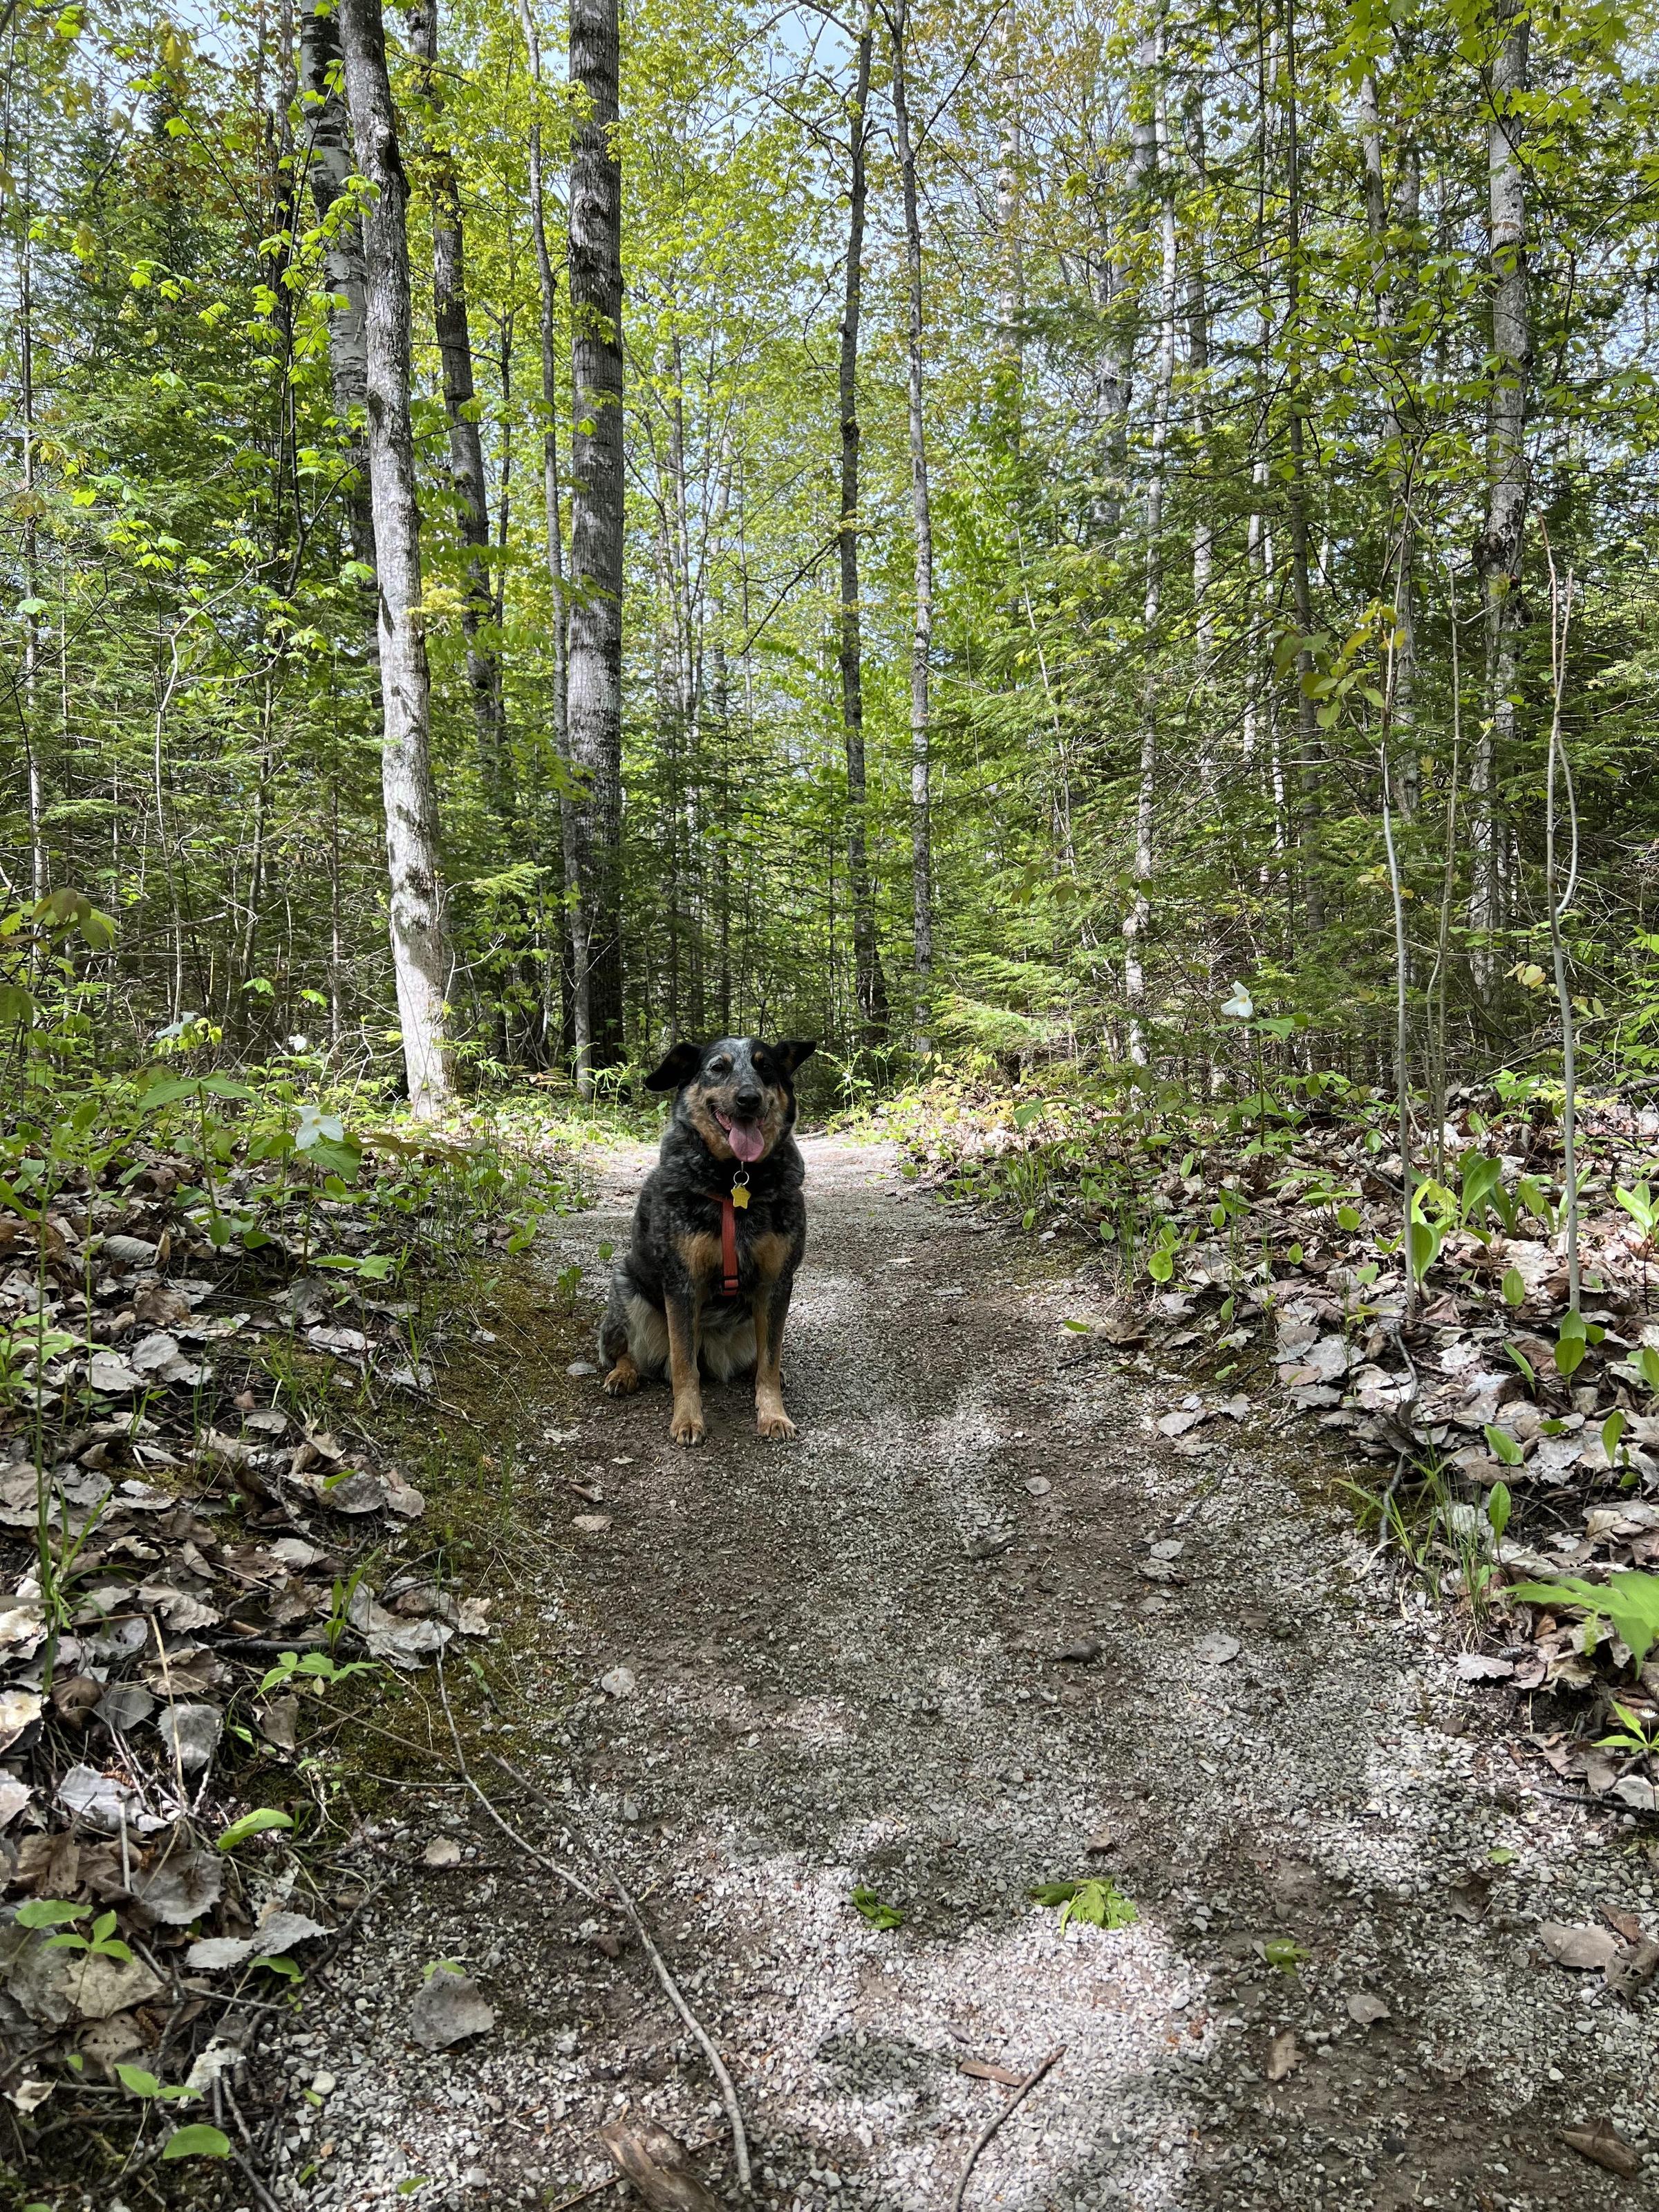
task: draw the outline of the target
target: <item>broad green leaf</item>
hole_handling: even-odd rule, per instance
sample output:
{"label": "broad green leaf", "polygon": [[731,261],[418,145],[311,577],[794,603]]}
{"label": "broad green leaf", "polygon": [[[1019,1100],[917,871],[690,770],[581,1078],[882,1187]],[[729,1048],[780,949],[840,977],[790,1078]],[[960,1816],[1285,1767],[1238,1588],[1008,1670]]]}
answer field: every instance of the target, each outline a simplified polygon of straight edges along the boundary
{"label": "broad green leaf", "polygon": [[866,1887],[860,1886],[853,1890],[851,1900],[855,1909],[868,1925],[879,1931],[895,1930],[904,1923],[904,1914],[900,1909],[882,1901],[876,1892]]}
{"label": "broad green leaf", "polygon": [[161,2157],[163,2161],[194,2157],[228,2158],[232,2147],[227,2136],[217,2128],[206,2124],[197,2124],[177,2130],[161,2150]]}
{"label": "broad green leaf", "polygon": [[1578,1609],[1606,1621],[1631,1650],[1633,1665],[1639,1669],[1659,1635],[1659,1576],[1630,1569],[1610,1573],[1605,1583],[1591,1583],[1579,1577],[1569,1577],[1519,1583],[1512,1587],[1509,1595],[1530,1604]]}
{"label": "broad green leaf", "polygon": [[1502,1282],[1502,1294],[1506,1303],[1510,1308],[1518,1310],[1524,1303],[1527,1293],[1524,1279],[1517,1268],[1511,1267],[1505,1271]]}
{"label": "broad green leaf", "polygon": [[257,1808],[232,1822],[217,1839],[217,1849],[222,1851],[229,1851],[257,1835],[270,1831],[292,1829],[294,1823],[291,1816],[276,1808]]}
{"label": "broad green leaf", "polygon": [[143,2069],[131,2064],[117,2063],[115,2071],[121,2084],[135,2095],[146,2100],[153,2100],[160,2094],[161,2085],[156,2076]]}
{"label": "broad green leaf", "polygon": [[91,1908],[69,1901],[38,1899],[27,1902],[17,1908],[15,1917],[17,1923],[26,1928],[34,1929],[61,1926],[79,1920],[86,1916]]}
{"label": "broad green leaf", "polygon": [[1522,1463],[1524,1454],[1520,1443],[1503,1428],[1494,1424],[1485,1425],[1484,1432],[1492,1455],[1502,1465],[1510,1468],[1518,1467]]}

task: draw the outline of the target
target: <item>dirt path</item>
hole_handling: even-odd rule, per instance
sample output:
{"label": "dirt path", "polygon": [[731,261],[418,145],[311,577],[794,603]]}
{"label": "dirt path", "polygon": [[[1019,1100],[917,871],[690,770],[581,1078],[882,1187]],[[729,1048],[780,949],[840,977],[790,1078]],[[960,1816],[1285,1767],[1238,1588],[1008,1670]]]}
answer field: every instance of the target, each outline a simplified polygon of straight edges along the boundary
{"label": "dirt path", "polygon": [[[1304,1451],[1264,1413],[1196,1430],[1191,1455],[1152,1430],[1187,1386],[1133,1372],[1060,1324],[1097,1309],[1066,1261],[910,1194],[884,1151],[807,1141],[812,1229],[785,1364],[797,1445],[762,1446],[742,1390],[710,1390],[710,1443],[695,1454],[669,1445],[665,1390],[613,1407],[582,1377],[528,1440],[520,1511],[537,1552],[534,1648],[518,1660],[521,1696],[471,1739],[525,1765],[635,1888],[740,2085],[765,2206],[944,2212],[969,2142],[1007,2091],[959,2070],[965,2058],[1023,2071],[1059,2044],[1064,2058],[986,2151],[968,2194],[973,2207],[1556,2207],[1648,2201],[1654,2176],[1622,2182],[1559,2145],[1558,2130],[1611,2112],[1627,2137],[1659,2139],[1649,2020],[1589,1976],[1539,1963],[1536,1921],[1589,1922],[1605,1902],[1651,1913],[1656,1870],[1632,1836],[1536,1796],[1413,1612],[1392,1609]],[[405,1864],[446,1832],[470,1855],[449,1872],[413,1871],[375,1903],[357,1948],[314,1992],[286,2060],[295,2087],[325,2078],[271,2165],[283,2203],[378,2207],[418,2175],[417,2205],[553,2205],[603,2174],[594,2125],[628,2102],[694,2139],[721,2134],[708,2074],[622,1927],[526,1874],[503,1838],[448,1790],[370,1840]],[[406,2036],[410,1996],[433,1959],[465,1964],[498,2012],[489,2033],[427,2057]],[[1139,1912],[1132,1928],[1059,1929],[1030,1887],[1092,1872],[1112,1875]],[[564,1245],[596,1272],[599,1243],[620,1240],[647,1155],[617,1159],[598,1212],[567,1225]],[[493,1770],[514,1821],[550,1846],[558,1824]],[[867,1929],[849,1902],[860,1885],[904,1912],[898,1932]],[[735,2204],[723,2145],[704,2167]]]}

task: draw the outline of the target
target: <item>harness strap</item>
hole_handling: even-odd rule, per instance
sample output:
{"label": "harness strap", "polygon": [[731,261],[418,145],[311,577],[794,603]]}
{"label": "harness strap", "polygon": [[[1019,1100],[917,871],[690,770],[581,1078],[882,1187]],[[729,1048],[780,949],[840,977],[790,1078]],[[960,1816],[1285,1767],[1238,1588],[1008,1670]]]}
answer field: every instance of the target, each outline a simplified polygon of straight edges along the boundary
{"label": "harness strap", "polygon": [[739,1292],[739,1283],[735,1206],[732,1197],[726,1193],[713,1192],[705,1194],[720,1205],[721,1212],[721,1280],[720,1296],[726,1300],[735,1299]]}

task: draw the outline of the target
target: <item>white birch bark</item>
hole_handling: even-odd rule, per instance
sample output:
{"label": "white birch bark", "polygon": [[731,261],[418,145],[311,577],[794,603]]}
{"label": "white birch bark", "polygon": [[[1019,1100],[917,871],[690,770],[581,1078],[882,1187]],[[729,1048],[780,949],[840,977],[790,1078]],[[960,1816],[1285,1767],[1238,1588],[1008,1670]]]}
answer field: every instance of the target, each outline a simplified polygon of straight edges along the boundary
{"label": "white birch bark", "polygon": [[406,221],[408,188],[398,149],[380,0],[339,0],[339,22],[356,167],[374,190],[362,226],[365,270],[366,426],[379,598],[380,669],[383,708],[382,787],[388,854],[390,933],[410,1100],[417,1118],[434,1117],[451,1093],[447,1001],[450,965],[440,867],[437,808],[429,753],[429,680],[421,616],[422,575],[411,410],[411,313]]}

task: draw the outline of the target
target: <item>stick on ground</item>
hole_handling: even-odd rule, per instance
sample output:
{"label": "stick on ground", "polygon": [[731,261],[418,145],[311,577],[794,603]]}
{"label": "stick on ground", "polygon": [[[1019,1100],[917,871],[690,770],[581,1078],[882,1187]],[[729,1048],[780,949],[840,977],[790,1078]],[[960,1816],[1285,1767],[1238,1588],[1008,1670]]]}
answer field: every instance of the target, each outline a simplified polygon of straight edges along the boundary
{"label": "stick on ground", "polygon": [[984,2127],[970,2148],[952,2197],[951,2212],[961,2212],[965,2190],[979,2156],[988,2142],[1036,2085],[1063,2055],[1066,2046],[1057,2046],[1024,2078],[1012,2095]]}
{"label": "stick on ground", "polygon": [[[746,2194],[751,2191],[751,2169],[746,2135],[735,2087],[716,2047],[687,2002],[653,1940],[640,1911],[613,1869],[588,1845],[588,1850],[627,1913],[670,2001],[704,2052],[717,2082],[732,2132],[734,2158],[740,2185]],[[534,1795],[542,1796],[532,1782],[499,1754],[491,1753],[495,1764]]]}

